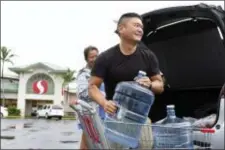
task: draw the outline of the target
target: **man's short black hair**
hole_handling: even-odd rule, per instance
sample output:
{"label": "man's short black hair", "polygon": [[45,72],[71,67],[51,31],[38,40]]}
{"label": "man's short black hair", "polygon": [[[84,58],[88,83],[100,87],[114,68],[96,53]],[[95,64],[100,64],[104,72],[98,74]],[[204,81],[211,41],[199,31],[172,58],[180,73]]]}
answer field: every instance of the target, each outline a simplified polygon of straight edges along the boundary
{"label": "man's short black hair", "polygon": [[117,28],[115,32],[116,33],[118,34],[118,27],[122,22],[124,19],[131,18],[139,18],[142,22],[142,18],[139,14],[132,12],[128,12],[130,13],[126,13],[122,15],[121,16],[118,21],[117,24]]}
{"label": "man's short black hair", "polygon": [[85,48],[84,51],[84,57],[87,62],[88,56],[90,51],[95,50],[98,52],[98,51],[97,47],[93,46],[89,46]]}

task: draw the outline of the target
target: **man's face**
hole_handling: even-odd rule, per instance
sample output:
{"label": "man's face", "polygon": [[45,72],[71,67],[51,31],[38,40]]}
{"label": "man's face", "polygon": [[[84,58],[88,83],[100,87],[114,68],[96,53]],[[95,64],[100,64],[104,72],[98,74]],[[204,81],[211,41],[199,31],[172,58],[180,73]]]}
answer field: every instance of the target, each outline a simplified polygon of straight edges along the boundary
{"label": "man's face", "polygon": [[143,34],[143,26],[142,22],[139,18],[135,18],[135,17],[133,18],[129,18],[125,19],[123,23],[121,24],[120,29],[120,35],[125,38],[129,40],[131,40],[137,42],[141,41]]}
{"label": "man's face", "polygon": [[94,63],[98,55],[98,51],[94,49],[90,51],[89,51],[87,60],[88,66],[92,68],[94,65]]}

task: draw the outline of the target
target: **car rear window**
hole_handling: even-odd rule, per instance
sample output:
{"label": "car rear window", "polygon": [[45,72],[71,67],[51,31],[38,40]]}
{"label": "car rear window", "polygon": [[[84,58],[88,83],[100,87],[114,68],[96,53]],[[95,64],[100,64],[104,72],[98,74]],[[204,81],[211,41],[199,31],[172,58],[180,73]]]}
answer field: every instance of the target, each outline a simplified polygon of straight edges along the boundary
{"label": "car rear window", "polygon": [[64,109],[62,107],[57,105],[54,105],[53,104],[52,109],[57,109],[59,110]]}

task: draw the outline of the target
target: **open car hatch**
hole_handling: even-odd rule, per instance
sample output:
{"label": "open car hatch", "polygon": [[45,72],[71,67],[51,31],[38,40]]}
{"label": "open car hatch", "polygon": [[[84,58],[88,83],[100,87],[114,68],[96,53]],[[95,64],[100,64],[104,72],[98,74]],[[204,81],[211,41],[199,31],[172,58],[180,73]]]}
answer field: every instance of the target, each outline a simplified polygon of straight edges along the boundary
{"label": "open car hatch", "polygon": [[161,95],[156,95],[156,99],[149,115],[153,123],[166,117],[166,105],[174,104],[176,108],[176,115],[179,117],[191,117],[199,119],[216,113],[217,117],[214,124],[211,128],[214,133],[212,133],[214,142],[210,143],[218,148],[224,147],[224,143],[218,142],[219,141],[216,137],[221,137],[222,133],[224,138],[224,98],[218,98],[221,88],[225,82],[225,11],[220,7],[210,6],[203,4],[197,5],[172,7],[149,12],[142,15],[144,27],[144,34],[142,41],[149,49],[155,53],[159,61],[160,68],[165,78],[165,90]]}

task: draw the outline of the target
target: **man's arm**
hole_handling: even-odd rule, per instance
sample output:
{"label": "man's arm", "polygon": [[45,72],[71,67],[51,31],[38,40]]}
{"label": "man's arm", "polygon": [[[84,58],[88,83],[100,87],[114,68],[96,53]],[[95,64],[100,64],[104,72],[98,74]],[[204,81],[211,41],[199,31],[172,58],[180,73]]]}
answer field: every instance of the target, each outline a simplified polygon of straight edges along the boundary
{"label": "man's arm", "polygon": [[161,94],[164,90],[164,85],[161,75],[157,75],[159,74],[149,77],[146,76],[136,80],[136,82],[137,82],[142,85],[152,90],[153,93],[157,94]]}
{"label": "man's arm", "polygon": [[106,100],[104,96],[99,89],[101,84],[102,84],[104,79],[106,75],[107,65],[107,61],[103,53],[101,53],[97,58],[91,72],[91,76],[89,81],[88,90],[90,98],[95,101],[102,106],[104,105],[104,101]]}
{"label": "man's arm", "polygon": [[90,98],[92,99],[102,106],[104,106],[106,100],[104,95],[102,93],[99,88],[103,81],[101,78],[94,76],[92,76],[89,81],[89,84],[88,89]]}
{"label": "man's arm", "polygon": [[105,112],[110,114],[114,114],[117,108],[115,103],[114,102],[109,100],[109,101],[105,99],[105,97],[101,91],[99,89],[100,86],[103,81],[101,78],[94,76],[92,76],[89,82],[89,95],[90,97],[104,108]]}
{"label": "man's arm", "polygon": [[88,89],[90,98],[92,99],[103,107],[106,113],[108,113],[113,114],[116,110],[116,106],[114,102],[113,101],[109,101],[105,99],[105,97],[102,92],[101,92],[99,88],[103,81],[107,73],[108,66],[108,62],[103,54],[100,54],[96,60],[93,68],[91,73],[91,77],[89,81],[89,84]]}
{"label": "man's arm", "polygon": [[156,94],[161,94],[164,90],[164,83],[162,78],[160,69],[159,68],[159,63],[158,59],[155,54],[151,51],[150,50],[149,59],[150,67],[148,72],[151,84],[150,85],[150,89]]}
{"label": "man's arm", "polygon": [[164,90],[164,83],[161,75],[159,74],[155,75],[151,77],[150,76],[151,84],[150,89],[156,94],[161,94]]}

